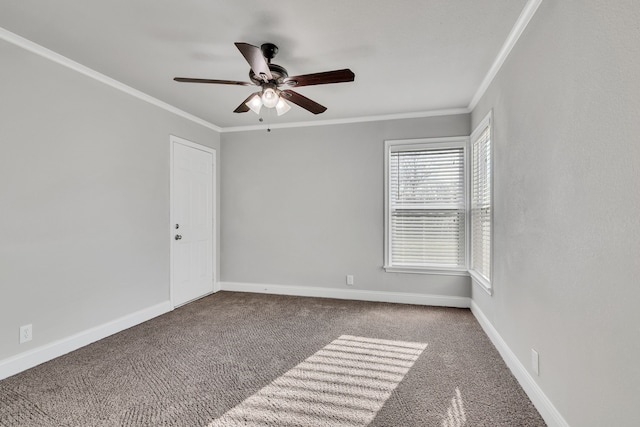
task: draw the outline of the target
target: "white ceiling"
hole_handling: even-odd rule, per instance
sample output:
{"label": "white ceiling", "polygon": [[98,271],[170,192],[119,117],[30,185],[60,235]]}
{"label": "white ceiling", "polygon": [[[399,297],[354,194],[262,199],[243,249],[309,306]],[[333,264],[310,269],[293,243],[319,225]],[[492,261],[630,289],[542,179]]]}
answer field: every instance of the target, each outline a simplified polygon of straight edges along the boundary
{"label": "white ceiling", "polygon": [[283,66],[293,75],[349,68],[356,74],[355,82],[298,88],[298,92],[328,107],[326,112],[316,116],[296,106],[282,117],[262,115],[273,124],[352,119],[374,116],[407,115],[467,107],[484,79],[528,0],[336,0],[314,1],[290,0],[179,0],[0,0],[0,27],[47,48],[83,65],[222,128],[258,125],[258,116],[251,112],[238,114],[232,112],[256,87],[177,83],[172,80],[174,76],[248,81],[249,66],[233,43],[239,41],[257,45],[270,41],[278,45],[280,51],[273,62]]}

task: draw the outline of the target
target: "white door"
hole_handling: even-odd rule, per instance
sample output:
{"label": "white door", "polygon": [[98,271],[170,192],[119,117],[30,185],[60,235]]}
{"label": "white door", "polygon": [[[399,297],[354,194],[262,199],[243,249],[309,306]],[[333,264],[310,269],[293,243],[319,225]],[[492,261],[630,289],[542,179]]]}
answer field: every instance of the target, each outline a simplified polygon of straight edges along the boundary
{"label": "white door", "polygon": [[214,223],[213,216],[215,151],[172,136],[171,140],[172,160],[171,204],[171,286],[173,307],[178,306],[213,292],[214,288],[213,272],[214,258]]}

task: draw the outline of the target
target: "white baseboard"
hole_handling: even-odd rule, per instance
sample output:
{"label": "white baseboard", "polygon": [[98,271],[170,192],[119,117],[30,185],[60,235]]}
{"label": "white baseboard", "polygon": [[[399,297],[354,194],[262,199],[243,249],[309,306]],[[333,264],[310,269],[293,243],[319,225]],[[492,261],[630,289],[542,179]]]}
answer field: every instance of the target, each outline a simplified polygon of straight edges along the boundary
{"label": "white baseboard", "polygon": [[464,308],[469,308],[471,303],[471,299],[467,297],[446,296],[412,293],[376,291],[356,289],[345,289],[322,287],[315,287],[284,285],[232,282],[219,282],[221,290],[258,293],[313,297],[333,298],[339,299],[384,302]]}
{"label": "white baseboard", "polygon": [[[569,425],[490,322],[475,302],[469,298],[410,293],[316,287],[230,282],[218,282],[216,288],[220,290],[300,296],[398,303],[466,308],[470,308],[480,325],[496,347],[504,360],[547,424],[551,427],[569,427]],[[0,361],[0,380],[41,364],[99,340],[173,310],[171,302],[167,301],[73,335]]]}
{"label": "white baseboard", "polygon": [[568,427],[570,426],[539,386],[534,379],[513,352],[475,302],[471,301],[471,310],[483,329],[497,349],[517,380],[549,427]]}
{"label": "white baseboard", "polygon": [[76,334],[30,350],[0,361],[0,380],[41,364],[99,340],[173,310],[171,302],[167,301],[156,305],[122,317]]}

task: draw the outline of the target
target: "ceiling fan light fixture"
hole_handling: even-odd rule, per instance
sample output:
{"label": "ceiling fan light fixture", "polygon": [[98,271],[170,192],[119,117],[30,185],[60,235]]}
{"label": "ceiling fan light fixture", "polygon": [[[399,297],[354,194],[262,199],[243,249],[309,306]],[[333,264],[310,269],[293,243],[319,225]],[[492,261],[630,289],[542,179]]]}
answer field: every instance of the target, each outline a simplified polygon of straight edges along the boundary
{"label": "ceiling fan light fixture", "polygon": [[265,107],[269,108],[273,108],[277,105],[280,98],[274,88],[269,86],[264,89],[262,95],[262,102]]}
{"label": "ceiling fan light fixture", "polygon": [[276,109],[277,115],[280,116],[284,114],[290,110],[291,106],[281,97],[280,97],[278,102],[275,107]]}
{"label": "ceiling fan light fixture", "polygon": [[278,51],[277,46],[272,43],[266,43],[259,47],[243,42],[236,42],[235,45],[250,66],[249,76],[250,82],[230,80],[207,79],[183,77],[175,77],[174,81],[181,82],[217,84],[244,86],[258,86],[261,90],[250,95],[232,112],[237,113],[245,113],[251,110],[260,115],[261,107],[276,108],[278,116],[286,113],[291,107],[286,101],[294,104],[316,115],[325,112],[327,108],[308,98],[290,89],[304,86],[321,85],[354,81],[355,75],[349,68],[295,76],[290,76],[285,68],[271,62]]}
{"label": "ceiling fan light fixture", "polygon": [[254,113],[259,114],[262,106],[263,102],[260,95],[256,94],[249,101],[245,103]]}

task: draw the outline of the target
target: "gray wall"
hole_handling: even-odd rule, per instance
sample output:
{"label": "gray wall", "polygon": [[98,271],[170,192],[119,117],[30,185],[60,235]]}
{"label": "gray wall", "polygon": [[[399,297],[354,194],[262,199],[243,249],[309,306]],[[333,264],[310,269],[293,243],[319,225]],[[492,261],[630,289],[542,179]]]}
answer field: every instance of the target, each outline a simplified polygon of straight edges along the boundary
{"label": "gray wall", "polygon": [[545,0],[498,75],[472,114],[474,127],[491,108],[494,112],[495,174],[495,293],[493,297],[474,287],[472,297],[525,367],[530,368],[530,348],[540,351],[540,376],[534,378],[571,426],[638,426],[637,414],[630,410],[640,404],[640,315],[638,310],[640,266],[640,193],[638,189],[640,172],[640,3],[634,0],[604,2],[596,0],[564,1]]}
{"label": "gray wall", "polygon": [[345,274],[355,275],[354,289],[469,297],[470,293],[469,277],[387,273],[383,271],[383,152],[385,139],[398,139],[469,135],[469,114],[417,119],[295,128],[229,133],[222,133],[222,230],[221,281],[228,282],[345,288]]}
{"label": "gray wall", "polygon": [[[169,299],[169,135],[172,134],[219,149],[219,134],[6,42],[0,40],[0,141],[2,145],[0,166],[0,360],[86,330]],[[18,345],[18,326],[33,323],[34,341]]]}

